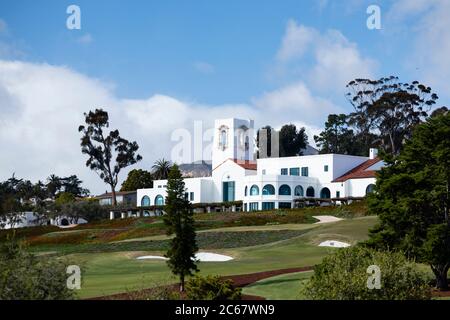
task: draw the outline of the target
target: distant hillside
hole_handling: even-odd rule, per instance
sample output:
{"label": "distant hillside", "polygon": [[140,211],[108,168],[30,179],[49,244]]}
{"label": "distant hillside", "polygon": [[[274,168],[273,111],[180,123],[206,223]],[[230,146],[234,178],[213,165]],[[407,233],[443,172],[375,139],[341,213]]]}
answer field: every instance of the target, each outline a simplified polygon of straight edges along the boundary
{"label": "distant hillside", "polygon": [[211,176],[212,172],[212,166],[204,161],[201,162],[188,164],[180,164],[179,168],[184,178],[185,177],[206,177]]}

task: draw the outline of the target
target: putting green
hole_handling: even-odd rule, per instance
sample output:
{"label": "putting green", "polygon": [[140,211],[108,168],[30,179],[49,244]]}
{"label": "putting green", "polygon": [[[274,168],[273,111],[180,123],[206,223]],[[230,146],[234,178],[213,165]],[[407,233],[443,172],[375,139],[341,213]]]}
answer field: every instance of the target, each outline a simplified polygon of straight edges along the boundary
{"label": "putting green", "polygon": [[280,275],[261,280],[243,288],[243,294],[253,295],[263,297],[269,300],[298,300],[306,298],[301,294],[301,289],[313,274],[313,271],[308,271],[304,272],[290,273],[288,274]]}

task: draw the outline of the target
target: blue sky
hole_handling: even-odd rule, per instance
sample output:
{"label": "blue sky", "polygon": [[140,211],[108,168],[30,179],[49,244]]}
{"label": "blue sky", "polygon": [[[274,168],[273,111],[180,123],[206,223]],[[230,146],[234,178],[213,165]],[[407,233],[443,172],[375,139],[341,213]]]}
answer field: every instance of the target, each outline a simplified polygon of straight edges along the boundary
{"label": "blue sky", "polygon": [[[251,117],[259,128],[267,124],[277,127],[290,122],[306,127],[310,139],[321,130],[328,114],[351,111],[351,107],[345,98],[345,84],[356,77],[376,78],[395,74],[403,81],[418,80],[432,87],[441,98],[440,105],[449,105],[450,93],[450,18],[450,0],[400,0],[396,1],[336,0],[300,1],[296,0],[156,1],[81,0],[71,1],[42,0],[38,1],[0,1],[0,148],[5,151],[0,158],[0,179],[6,179],[14,172],[31,180],[43,179],[51,173],[62,175],[76,173],[86,181],[91,189],[104,191],[102,183],[84,165],[85,157],[80,153],[77,126],[83,121],[82,113],[101,105],[110,112],[112,126],[118,127],[127,138],[138,141],[144,161],[137,166],[148,169],[155,159],[163,157],[171,159],[178,130],[192,131],[194,121],[203,121],[205,130],[216,117]],[[81,30],[66,29],[67,7],[73,3],[81,8]],[[380,7],[382,29],[370,31],[366,25],[368,6],[374,4]],[[208,153],[200,159],[208,160]]]}
{"label": "blue sky", "polygon": [[[139,98],[148,96],[156,92],[194,100],[209,104],[232,103],[245,101],[263,91],[271,89],[289,80],[284,78],[272,79],[268,76],[288,20],[292,19],[303,25],[313,27],[321,31],[336,29],[342,32],[350,41],[355,42],[363,55],[376,56],[381,63],[379,74],[404,74],[407,78],[415,76],[403,71],[400,57],[406,41],[392,41],[388,42],[394,52],[384,47],[390,39],[387,30],[369,30],[366,26],[366,1],[273,1],[239,0],[215,1],[53,1],[20,1],[3,1],[0,5],[0,16],[8,25],[11,35],[18,42],[26,60],[68,66],[80,72],[115,84],[117,94],[122,97]],[[81,7],[82,30],[68,30],[64,24],[67,18],[66,9],[71,3]],[[197,69],[196,64],[207,64],[211,66],[209,73]],[[77,40],[86,35],[92,39],[89,43],[81,43]],[[381,9],[388,7],[389,2],[379,1]]]}

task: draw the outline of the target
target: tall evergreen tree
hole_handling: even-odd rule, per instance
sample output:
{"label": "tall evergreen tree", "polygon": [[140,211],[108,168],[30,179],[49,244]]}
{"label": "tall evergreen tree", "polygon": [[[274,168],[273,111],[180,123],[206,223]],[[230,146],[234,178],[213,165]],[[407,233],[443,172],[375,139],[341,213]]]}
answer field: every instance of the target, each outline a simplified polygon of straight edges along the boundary
{"label": "tall evergreen tree", "polygon": [[302,149],[305,149],[307,145],[307,140],[308,138],[304,127],[299,129],[293,124],[285,124],[280,130],[279,138],[280,142],[280,157],[289,157],[293,156],[302,155]]}
{"label": "tall evergreen tree", "polygon": [[411,140],[406,143],[399,155],[395,157],[389,156],[385,158],[387,166],[380,171],[377,180],[376,191],[369,196],[369,211],[374,214],[378,214],[380,223],[370,233],[369,244],[382,249],[399,249],[420,262],[429,264],[436,277],[437,287],[441,289],[448,289],[447,274],[450,267],[450,220],[449,216],[450,200],[450,114],[432,117],[425,123],[418,126],[414,132]]}
{"label": "tall evergreen tree", "polygon": [[349,126],[347,120],[348,116],[344,114],[330,114],[325,124],[325,129],[318,136],[314,136],[314,140],[320,149],[320,153],[323,154],[332,153],[339,154],[358,155],[363,156],[367,155],[368,150],[359,138]]}
{"label": "tall evergreen tree", "polygon": [[176,235],[171,240],[169,249],[166,254],[168,265],[174,274],[179,276],[180,280],[180,291],[184,291],[185,277],[191,275],[195,272],[199,271],[196,264],[195,255],[198,249],[194,224],[193,211],[191,204],[185,197],[185,184],[178,166],[175,163],[171,168],[169,173],[167,187],[167,193],[165,209],[166,213],[164,220],[167,230],[167,235]]}

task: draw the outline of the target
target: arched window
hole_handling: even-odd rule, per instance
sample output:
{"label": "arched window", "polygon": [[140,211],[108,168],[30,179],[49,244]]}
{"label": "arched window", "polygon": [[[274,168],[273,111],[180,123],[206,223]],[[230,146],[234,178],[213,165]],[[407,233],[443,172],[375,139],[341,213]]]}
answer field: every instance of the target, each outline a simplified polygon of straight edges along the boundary
{"label": "arched window", "polygon": [[246,185],[245,188],[244,194],[246,197],[248,192],[248,188]]}
{"label": "arched window", "polygon": [[375,187],[375,185],[373,184],[369,184],[366,189],[366,195],[368,195],[368,194],[373,192]]}
{"label": "arched window", "polygon": [[273,185],[269,184],[268,184],[264,186],[262,190],[262,195],[275,195],[275,189]]}
{"label": "arched window", "polygon": [[150,198],[148,196],[144,196],[143,198],[142,196],[141,202],[141,206],[148,207],[146,206],[150,206]]}
{"label": "arched window", "polygon": [[281,185],[279,189],[279,195],[291,195],[291,189],[288,185],[284,184],[285,185]]}
{"label": "arched window", "polygon": [[329,189],[327,188],[323,188],[320,193],[320,198],[324,199],[328,199],[331,198],[331,193]]}
{"label": "arched window", "polygon": [[315,197],[315,191],[313,187],[308,187],[306,191],[306,196],[309,197]]}
{"label": "arched window", "polygon": [[257,185],[253,185],[250,190],[250,195],[253,196],[259,195],[259,189]]}
{"label": "arched window", "polygon": [[156,206],[160,206],[164,205],[164,200],[163,196],[159,195],[157,195],[155,199],[155,204]]}
{"label": "arched window", "polygon": [[298,196],[303,197],[304,195],[304,190],[302,186],[301,185],[297,185],[295,188],[294,193],[295,196]]}
{"label": "arched window", "polygon": [[228,141],[228,132],[227,127],[223,126],[220,128],[219,129],[219,147],[221,150],[225,150],[227,147]]}

